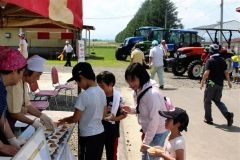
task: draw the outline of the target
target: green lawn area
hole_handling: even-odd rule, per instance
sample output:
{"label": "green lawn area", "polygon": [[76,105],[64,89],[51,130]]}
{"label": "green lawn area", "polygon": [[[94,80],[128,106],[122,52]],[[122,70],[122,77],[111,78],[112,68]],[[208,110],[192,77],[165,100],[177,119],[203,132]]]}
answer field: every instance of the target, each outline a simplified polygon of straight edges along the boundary
{"label": "green lawn area", "polygon": [[[95,66],[112,67],[128,67],[126,66],[130,64],[129,59],[128,57],[127,61],[119,61],[115,59],[115,47],[95,47],[93,51],[93,49],[91,49],[91,52],[95,52],[95,54],[91,54],[86,58],[86,62],[88,62],[92,65]],[[64,65],[65,61],[53,60],[49,60],[48,59],[47,64],[52,65],[57,65],[55,64]],[[76,60],[72,60],[72,65],[74,65],[78,62]]]}

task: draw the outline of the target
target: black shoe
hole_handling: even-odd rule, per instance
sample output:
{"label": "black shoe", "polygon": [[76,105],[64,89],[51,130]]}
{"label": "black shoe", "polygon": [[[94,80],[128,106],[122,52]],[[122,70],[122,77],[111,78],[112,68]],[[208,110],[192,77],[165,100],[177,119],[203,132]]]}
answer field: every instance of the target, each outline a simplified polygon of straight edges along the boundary
{"label": "black shoe", "polygon": [[210,125],[213,125],[214,124],[213,121],[210,121],[204,120],[204,122]]}
{"label": "black shoe", "polygon": [[233,120],[234,114],[230,112],[229,111],[227,118],[227,124],[228,126],[232,126],[233,122]]}
{"label": "black shoe", "polygon": [[158,88],[163,89],[164,89],[164,85],[162,85]]}

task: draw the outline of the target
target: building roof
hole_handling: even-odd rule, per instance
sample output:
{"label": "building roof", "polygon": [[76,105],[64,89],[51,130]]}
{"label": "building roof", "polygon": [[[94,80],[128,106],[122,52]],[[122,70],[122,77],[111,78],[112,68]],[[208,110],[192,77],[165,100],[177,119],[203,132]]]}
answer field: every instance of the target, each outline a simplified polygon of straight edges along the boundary
{"label": "building roof", "polygon": [[[230,20],[232,21],[223,22],[223,29],[238,30],[240,30],[240,22],[235,20]],[[218,22],[217,24],[213,24],[207,25],[196,27],[194,28],[207,28],[220,29],[220,25]]]}
{"label": "building roof", "polygon": [[239,42],[240,42],[240,38],[234,38],[233,40],[232,38],[232,43],[236,42],[234,43]]}

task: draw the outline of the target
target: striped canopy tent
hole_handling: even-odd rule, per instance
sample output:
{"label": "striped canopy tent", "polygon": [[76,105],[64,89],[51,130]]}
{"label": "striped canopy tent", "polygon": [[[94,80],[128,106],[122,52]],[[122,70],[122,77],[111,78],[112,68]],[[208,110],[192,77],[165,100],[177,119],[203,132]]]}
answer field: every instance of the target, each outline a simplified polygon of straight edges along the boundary
{"label": "striped canopy tent", "polygon": [[82,0],[0,0],[0,27],[5,28],[14,28],[18,27],[25,28],[65,28],[75,30],[82,29],[83,25],[82,16]]}

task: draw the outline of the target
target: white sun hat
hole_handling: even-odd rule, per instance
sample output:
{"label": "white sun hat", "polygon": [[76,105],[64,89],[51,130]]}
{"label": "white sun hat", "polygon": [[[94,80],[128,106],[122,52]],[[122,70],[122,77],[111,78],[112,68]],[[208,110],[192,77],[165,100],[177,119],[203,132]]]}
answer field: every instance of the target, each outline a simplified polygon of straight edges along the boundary
{"label": "white sun hat", "polygon": [[31,57],[27,60],[28,67],[27,65],[28,70],[30,70],[36,72],[43,72],[44,70],[45,61],[46,61],[45,59],[37,55],[35,55]]}

